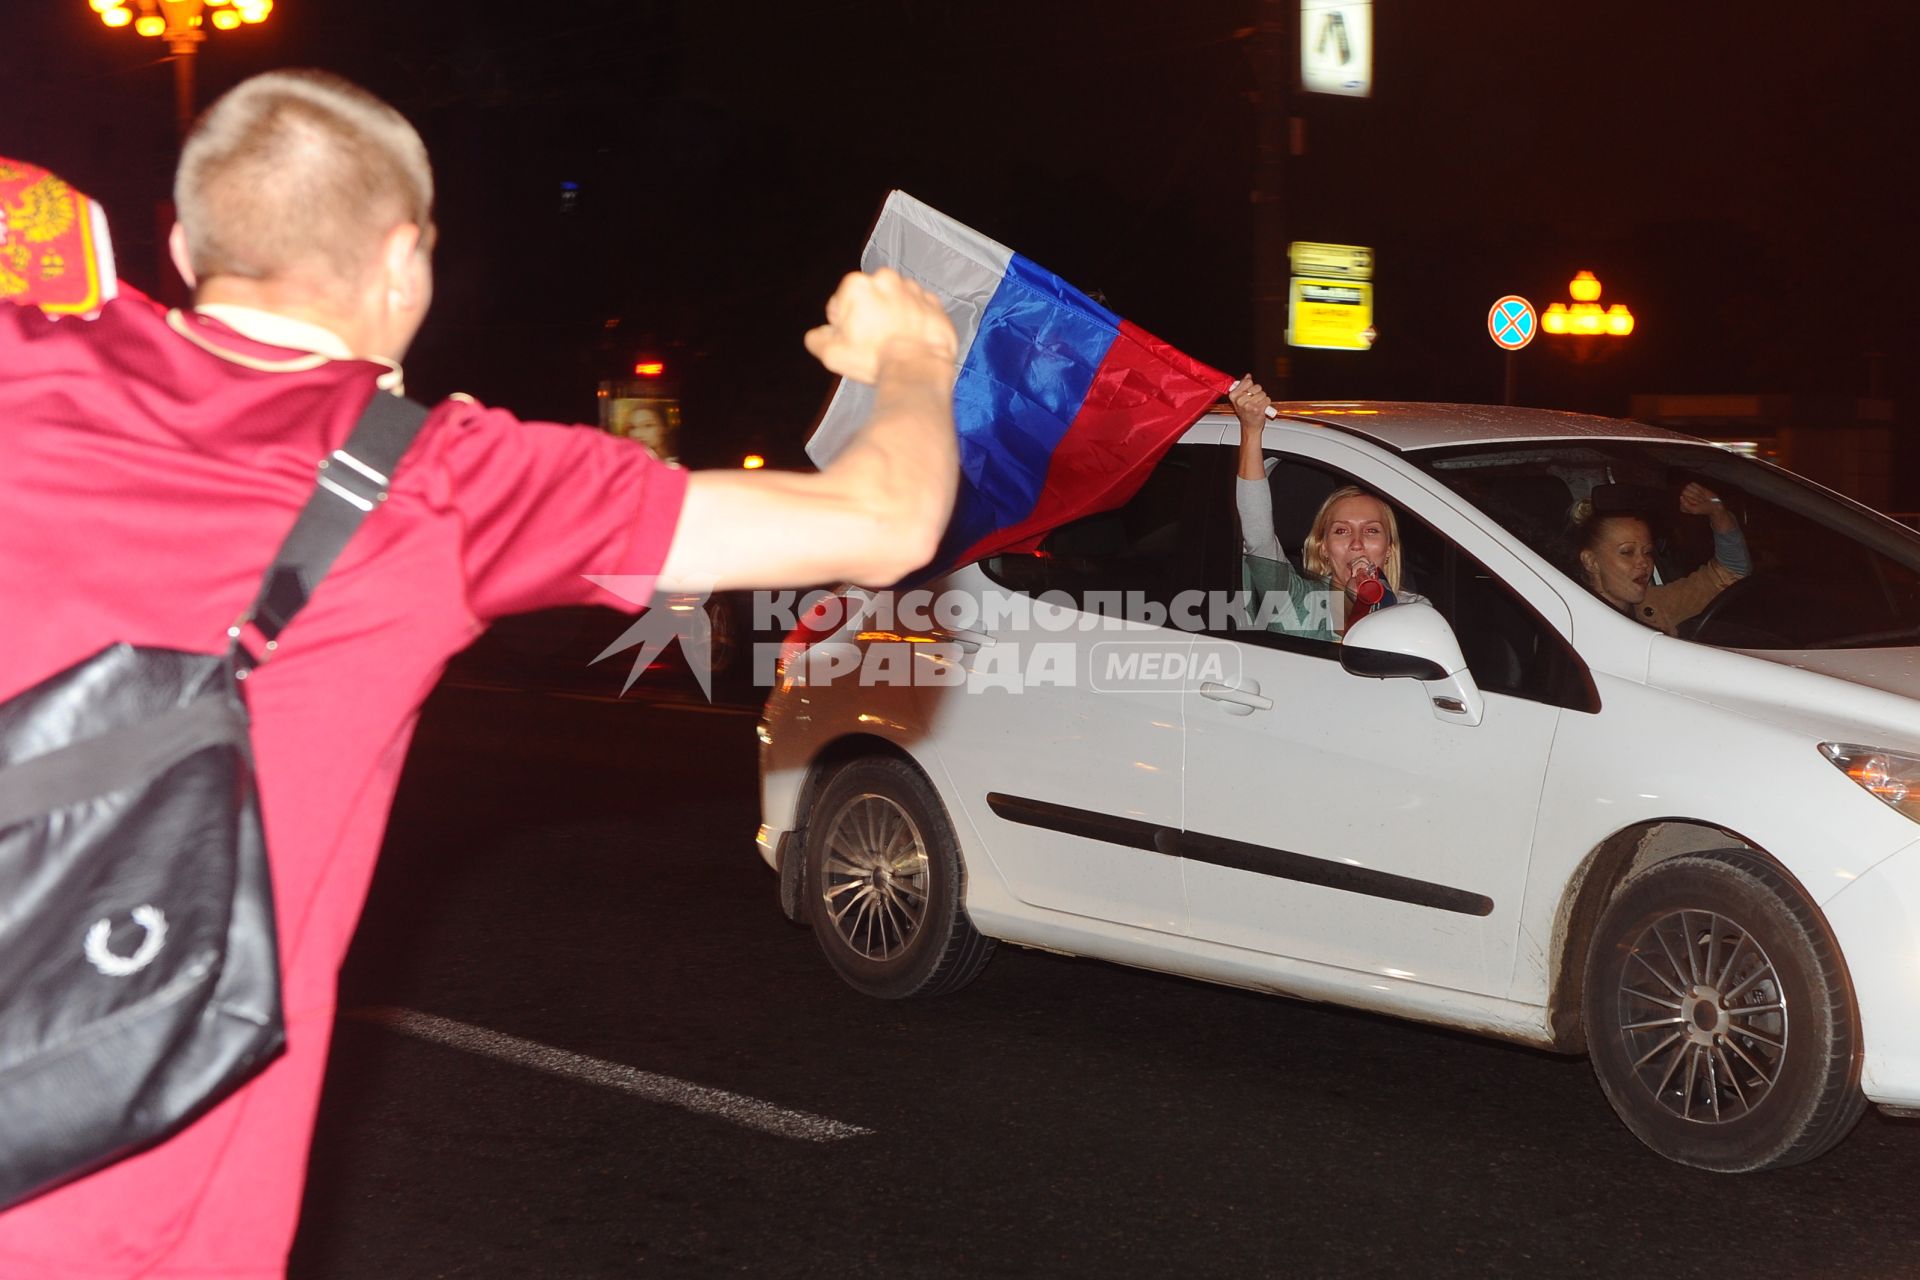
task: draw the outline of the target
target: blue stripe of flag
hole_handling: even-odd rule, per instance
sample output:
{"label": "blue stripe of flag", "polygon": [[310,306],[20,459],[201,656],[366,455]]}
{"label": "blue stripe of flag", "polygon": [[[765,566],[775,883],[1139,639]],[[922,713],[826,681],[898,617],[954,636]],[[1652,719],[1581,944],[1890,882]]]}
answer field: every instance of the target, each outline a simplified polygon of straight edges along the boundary
{"label": "blue stripe of flag", "polygon": [[960,446],[961,483],[953,516],[933,564],[945,564],[996,530],[1011,527],[1029,516],[1039,500],[1053,453],[1069,430],[1119,330],[1121,319],[1054,274],[1015,252],[985,312],[955,384],[954,407]]}

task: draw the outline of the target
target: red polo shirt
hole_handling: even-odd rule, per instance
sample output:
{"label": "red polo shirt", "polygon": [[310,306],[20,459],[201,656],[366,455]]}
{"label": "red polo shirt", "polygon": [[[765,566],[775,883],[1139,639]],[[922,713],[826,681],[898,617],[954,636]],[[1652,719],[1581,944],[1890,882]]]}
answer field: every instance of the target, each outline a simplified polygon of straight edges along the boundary
{"label": "red polo shirt", "polygon": [[[666,557],[687,479],[630,442],[590,429],[531,423],[460,400],[437,406],[395,476],[388,503],[371,515],[247,689],[277,906],[289,1045],[285,1057],[174,1141],[0,1215],[0,1277],[280,1275],[294,1231],[333,1013],[337,972],[359,915],[418,708],[449,658],[499,615],[570,603],[634,607],[588,582],[586,574],[654,574]],[[167,312],[131,293],[89,318],[49,319],[34,309],[0,305],[0,697],[7,697],[117,640],[196,651],[217,651],[313,486],[316,462],[342,443],[377,383],[398,380],[391,367],[259,342],[208,316]],[[232,323],[284,343],[301,336],[237,314]]]}

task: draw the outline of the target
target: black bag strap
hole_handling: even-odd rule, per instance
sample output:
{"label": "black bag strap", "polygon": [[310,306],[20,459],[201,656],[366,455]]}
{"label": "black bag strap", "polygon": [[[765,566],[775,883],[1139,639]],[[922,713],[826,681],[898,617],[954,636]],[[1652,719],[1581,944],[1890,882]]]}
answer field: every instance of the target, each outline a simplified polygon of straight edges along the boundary
{"label": "black bag strap", "polygon": [[315,487],[269,567],[254,602],[228,632],[237,648],[242,629],[250,622],[273,648],[278,636],[303,607],[366,516],[387,499],[392,474],[428,416],[428,407],[403,397],[376,390],[344,444],[319,462]]}

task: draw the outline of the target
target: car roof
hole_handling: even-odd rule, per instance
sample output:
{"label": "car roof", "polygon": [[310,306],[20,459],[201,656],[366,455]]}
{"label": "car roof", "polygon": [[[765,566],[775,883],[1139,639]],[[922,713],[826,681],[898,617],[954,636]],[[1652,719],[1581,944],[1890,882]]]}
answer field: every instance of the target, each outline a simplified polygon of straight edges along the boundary
{"label": "car roof", "polygon": [[1484,405],[1380,401],[1322,401],[1275,403],[1279,421],[1314,425],[1357,435],[1396,451],[1411,451],[1450,446],[1541,440],[1648,439],[1697,443],[1694,437],[1628,420],[1554,410]]}

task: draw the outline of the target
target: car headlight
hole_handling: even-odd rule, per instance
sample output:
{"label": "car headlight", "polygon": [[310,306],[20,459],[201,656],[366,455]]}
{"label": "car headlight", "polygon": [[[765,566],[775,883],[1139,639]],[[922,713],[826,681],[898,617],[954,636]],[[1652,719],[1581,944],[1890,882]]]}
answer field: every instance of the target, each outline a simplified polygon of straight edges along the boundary
{"label": "car headlight", "polygon": [[1825,742],[1818,748],[1831,762],[1862,788],[1912,820],[1920,823],[1920,757],[1858,744]]}

